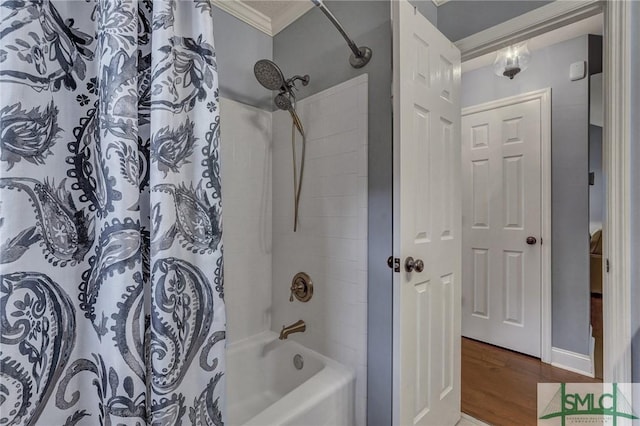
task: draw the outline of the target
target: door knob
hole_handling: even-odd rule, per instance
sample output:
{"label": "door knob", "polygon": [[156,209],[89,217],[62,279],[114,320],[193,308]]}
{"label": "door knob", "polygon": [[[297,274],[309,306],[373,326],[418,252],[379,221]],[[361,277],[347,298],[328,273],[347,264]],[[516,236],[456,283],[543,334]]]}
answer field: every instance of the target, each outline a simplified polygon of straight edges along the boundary
{"label": "door knob", "polygon": [[537,243],[537,239],[536,238],[532,236],[528,236],[526,239],[526,243],[530,245],[535,245]]}
{"label": "door knob", "polygon": [[407,272],[411,272],[415,270],[415,271],[419,273],[423,271],[424,269],[424,262],[420,259],[414,259],[414,258],[410,256],[406,258],[405,263],[405,269]]}

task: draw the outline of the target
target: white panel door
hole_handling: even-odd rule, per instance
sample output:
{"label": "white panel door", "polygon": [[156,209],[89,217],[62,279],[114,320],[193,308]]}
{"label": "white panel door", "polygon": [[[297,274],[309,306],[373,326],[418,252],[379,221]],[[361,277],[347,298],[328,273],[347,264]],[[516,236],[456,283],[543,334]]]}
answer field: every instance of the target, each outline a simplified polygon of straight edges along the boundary
{"label": "white panel door", "polygon": [[[455,425],[460,417],[460,293],[461,271],[460,142],[460,51],[405,0],[392,2],[394,9],[394,112],[395,192],[394,199],[395,253],[400,257],[401,271],[395,274],[394,313],[394,379],[396,388],[394,406],[394,425]],[[411,271],[405,266],[409,257],[422,264]]]}
{"label": "white panel door", "polygon": [[537,357],[541,357],[541,299],[542,186],[541,155],[543,98],[524,95],[519,98],[512,98],[466,109],[462,115],[463,261],[462,288],[462,335]]}

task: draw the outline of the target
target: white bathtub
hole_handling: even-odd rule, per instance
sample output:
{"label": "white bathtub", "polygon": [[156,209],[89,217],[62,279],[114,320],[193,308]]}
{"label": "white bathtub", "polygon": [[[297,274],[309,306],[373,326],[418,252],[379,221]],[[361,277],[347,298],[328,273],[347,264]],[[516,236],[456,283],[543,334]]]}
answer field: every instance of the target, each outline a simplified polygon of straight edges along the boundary
{"label": "white bathtub", "polygon": [[[227,347],[227,394],[226,425],[275,426],[279,425],[312,426],[318,425],[337,426],[350,426],[354,424],[355,373],[341,364],[303,346],[291,340],[280,341],[275,333],[268,331],[231,344]],[[302,355],[304,362],[303,368],[299,370],[295,368],[293,360],[296,354]]]}

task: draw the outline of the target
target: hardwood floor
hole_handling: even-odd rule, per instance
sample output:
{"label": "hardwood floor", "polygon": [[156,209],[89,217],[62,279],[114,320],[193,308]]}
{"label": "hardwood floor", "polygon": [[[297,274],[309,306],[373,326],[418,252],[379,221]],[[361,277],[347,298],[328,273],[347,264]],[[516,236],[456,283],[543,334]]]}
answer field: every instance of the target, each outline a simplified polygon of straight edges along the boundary
{"label": "hardwood floor", "polygon": [[541,363],[539,359],[462,337],[462,411],[478,419],[496,426],[519,426],[536,425],[537,383],[552,382],[600,382],[594,379]]}

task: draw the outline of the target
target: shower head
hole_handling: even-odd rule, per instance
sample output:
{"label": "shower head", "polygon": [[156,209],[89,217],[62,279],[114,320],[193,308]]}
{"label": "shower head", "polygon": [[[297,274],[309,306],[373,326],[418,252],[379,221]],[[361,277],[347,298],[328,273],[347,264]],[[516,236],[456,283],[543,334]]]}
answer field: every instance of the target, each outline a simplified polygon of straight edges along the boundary
{"label": "shower head", "polygon": [[265,59],[260,59],[254,66],[254,73],[259,83],[269,90],[279,90],[284,87],[286,87],[285,77],[279,67],[272,61]]}
{"label": "shower head", "polygon": [[305,134],[303,125],[297,113],[292,101],[291,96],[285,92],[281,92],[274,98],[274,103],[278,109],[288,111],[291,115],[294,124],[299,131],[301,135]]}
{"label": "shower head", "polygon": [[284,75],[278,66],[273,61],[265,59],[260,59],[254,66],[254,73],[259,83],[269,90],[278,90],[281,92],[288,92],[292,94],[292,89],[297,87],[295,84],[297,80],[301,81],[303,86],[308,86],[310,79],[309,75],[299,76],[301,75],[295,75],[289,79],[285,79]]}
{"label": "shower head", "polygon": [[281,110],[287,111],[291,114],[294,124],[303,136],[304,130],[301,121],[296,112],[295,107],[295,95],[293,89],[296,88],[295,82],[300,80],[303,86],[309,85],[310,77],[307,75],[302,76],[296,75],[288,79],[286,79],[278,66],[272,61],[265,59],[260,59],[254,66],[254,73],[259,83],[269,90],[278,90],[279,92],[274,99],[274,103],[277,108]]}
{"label": "shower head", "polygon": [[274,103],[275,105],[278,109],[287,111],[293,108],[293,105],[291,100],[289,96],[284,92],[279,94],[274,98]]}

